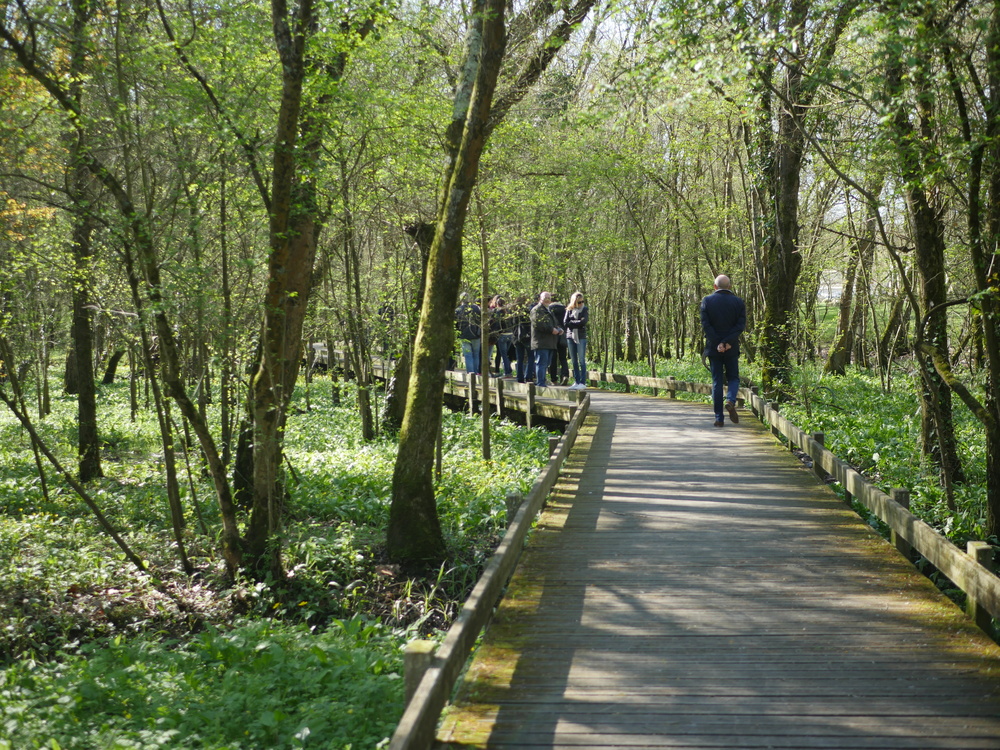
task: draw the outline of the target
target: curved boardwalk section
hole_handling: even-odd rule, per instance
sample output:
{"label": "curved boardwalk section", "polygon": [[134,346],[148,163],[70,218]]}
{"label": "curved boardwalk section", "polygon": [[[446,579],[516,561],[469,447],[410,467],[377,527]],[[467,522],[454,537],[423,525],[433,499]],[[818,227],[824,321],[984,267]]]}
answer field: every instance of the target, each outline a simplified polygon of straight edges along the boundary
{"label": "curved boardwalk section", "polygon": [[443,718],[438,737],[443,746],[505,748],[1000,748],[1000,649],[773,439],[748,411],[740,424],[714,428],[709,406],[592,391],[592,413],[454,703]]}

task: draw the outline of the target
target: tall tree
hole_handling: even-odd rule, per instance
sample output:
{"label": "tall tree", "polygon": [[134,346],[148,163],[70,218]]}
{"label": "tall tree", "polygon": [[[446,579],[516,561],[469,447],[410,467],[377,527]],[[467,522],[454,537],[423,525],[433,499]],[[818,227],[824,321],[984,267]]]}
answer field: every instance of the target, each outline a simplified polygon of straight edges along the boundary
{"label": "tall tree", "polygon": [[[595,0],[578,0],[576,4],[558,9],[545,2],[530,5],[511,22],[511,37],[528,50],[523,57],[515,58],[510,83],[494,107],[493,100],[507,45],[503,3],[493,0],[480,0],[475,4],[468,35],[465,62],[456,87],[452,120],[444,136],[448,159],[439,196],[435,234],[431,247],[405,411],[395,467],[387,542],[390,556],[400,561],[439,560],[444,554],[444,542],[437,513],[433,479],[434,443],[440,427],[445,368],[454,346],[454,315],[462,273],[462,235],[472,190],[478,175],[480,158],[491,133],[537,81],[592,8]],[[552,15],[558,16],[540,43],[532,41]]]}
{"label": "tall tree", "polygon": [[441,559],[444,553],[444,542],[436,507],[432,473],[435,438],[440,426],[445,367],[454,347],[453,318],[461,279],[462,263],[462,232],[487,135],[487,125],[507,40],[504,18],[505,4],[497,0],[476,0],[470,25],[466,59],[456,92],[452,121],[445,134],[449,161],[443,177],[435,233],[428,260],[423,302],[415,342],[411,375],[393,479],[393,494],[387,540],[391,557],[405,561]]}
{"label": "tall tree", "polygon": [[[909,216],[918,282],[918,315],[924,322],[917,334],[919,341],[943,352],[948,352],[947,293],[944,228],[940,207],[935,205],[938,154],[935,142],[935,95],[930,86],[930,42],[919,33],[914,45],[906,44],[900,36],[889,34],[887,48],[886,95],[891,116],[890,138],[895,148]],[[951,392],[929,358],[925,356],[921,392],[923,445],[926,452],[940,468],[947,487],[963,479],[954,430]],[[925,15],[915,20],[920,30],[934,26],[933,19]],[[905,89],[906,80],[912,85],[912,96]],[[924,13],[933,12],[929,4],[923,9]]]}

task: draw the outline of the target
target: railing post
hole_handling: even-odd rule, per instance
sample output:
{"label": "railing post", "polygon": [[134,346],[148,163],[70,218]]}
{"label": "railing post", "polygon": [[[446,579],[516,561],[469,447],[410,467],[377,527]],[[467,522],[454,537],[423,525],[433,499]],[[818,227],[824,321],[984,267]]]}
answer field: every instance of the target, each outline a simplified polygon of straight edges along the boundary
{"label": "railing post", "polygon": [[[812,469],[817,478],[824,482],[827,480],[827,474],[823,468],[821,462],[817,458],[813,457],[812,459],[813,463]],[[819,444],[822,448],[825,445],[825,433],[819,432],[815,432],[811,434],[812,440]]]}
{"label": "railing post", "polygon": [[429,640],[414,640],[407,644],[404,651],[404,678],[405,700],[407,705],[414,695],[424,675],[431,665],[436,647],[436,642]]}
{"label": "railing post", "polygon": [[505,497],[507,526],[510,527],[517,513],[525,498],[519,493],[510,493]]}
{"label": "railing post", "polygon": [[535,406],[535,383],[527,383],[527,400],[526,423],[527,427],[531,428],[533,425],[533,418]]}
{"label": "railing post", "polygon": [[504,386],[504,382],[503,378],[497,378],[496,382],[497,384],[497,411],[498,415],[501,420],[505,419]]}
{"label": "railing post", "polygon": [[548,438],[549,456],[550,458],[555,454],[558,448],[560,437],[556,436],[551,436]]}
{"label": "railing post", "polygon": [[[984,632],[993,637],[992,615],[980,605],[972,595],[967,592],[966,605],[966,612]],[[995,567],[992,547],[989,543],[981,541],[968,541],[967,546],[967,554],[977,562],[991,572],[995,572]]]}
{"label": "railing post", "polygon": [[[890,540],[894,547],[908,560],[912,562],[915,558],[914,552],[912,546],[896,532],[893,528],[890,532]],[[909,510],[910,504],[910,491],[902,488],[893,488],[890,492],[890,498],[905,509]]]}
{"label": "railing post", "polygon": [[668,399],[672,400],[676,400],[676,388],[672,387],[675,383],[675,377],[671,376],[667,378],[668,386],[667,390],[668,394]]}
{"label": "railing post", "polygon": [[[781,437],[781,433],[773,416],[769,415],[770,425],[770,430],[773,436],[780,441]],[[778,415],[778,408],[772,404],[768,404],[767,408],[774,415]]]}
{"label": "railing post", "polygon": [[476,377],[476,373],[472,372],[467,372],[467,381],[469,405],[469,410],[470,416],[475,416]]}

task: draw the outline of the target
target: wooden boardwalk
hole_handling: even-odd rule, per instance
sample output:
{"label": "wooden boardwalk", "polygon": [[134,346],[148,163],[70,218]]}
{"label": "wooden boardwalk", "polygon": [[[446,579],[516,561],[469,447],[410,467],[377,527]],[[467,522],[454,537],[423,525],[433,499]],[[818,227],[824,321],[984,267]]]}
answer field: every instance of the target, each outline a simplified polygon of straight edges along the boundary
{"label": "wooden boardwalk", "polygon": [[1000,649],[770,436],[748,411],[740,424],[715,428],[707,405],[592,391],[592,413],[470,669],[438,731],[439,743],[449,747],[530,748],[1000,748]]}

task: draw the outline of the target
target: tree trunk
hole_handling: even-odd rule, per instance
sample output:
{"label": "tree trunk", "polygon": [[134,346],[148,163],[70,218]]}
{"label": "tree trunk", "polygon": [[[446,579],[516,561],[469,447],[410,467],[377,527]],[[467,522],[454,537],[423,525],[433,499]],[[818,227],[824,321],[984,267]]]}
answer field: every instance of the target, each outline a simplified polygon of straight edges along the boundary
{"label": "tree trunk", "polygon": [[[90,298],[94,252],[92,238],[96,225],[89,204],[93,194],[92,178],[83,159],[86,135],[82,130],[69,137],[74,139],[70,147],[70,197],[73,209],[72,246],[74,263],[72,332],[78,408],[78,468],[80,481],[84,483],[103,476],[100,457],[100,442],[98,432],[92,317]],[[70,69],[69,95],[79,107],[83,97],[83,72],[87,55],[85,34],[89,16],[85,8],[74,2],[74,18]]]}
{"label": "tree trunk", "polygon": [[477,177],[480,157],[486,142],[488,118],[506,43],[504,20],[505,4],[499,0],[478,0],[470,29],[466,66],[456,96],[452,122],[445,136],[449,154],[439,204],[437,226],[429,257],[427,281],[414,350],[414,359],[394,475],[387,543],[390,557],[400,562],[442,559],[445,548],[436,506],[433,478],[434,444],[440,427],[445,370],[454,345],[454,316],[462,270],[462,235],[469,199]]}
{"label": "tree trunk", "polygon": [[907,319],[910,314],[907,305],[906,296],[901,290],[894,301],[886,322],[886,326],[877,343],[876,353],[878,365],[884,373],[888,371],[894,358],[899,354],[901,348],[906,348],[900,344],[906,341],[908,325]]}
{"label": "tree trunk", "polygon": [[[322,153],[323,125],[319,117],[330,95],[321,95],[314,108],[305,114],[301,111],[307,72],[320,68],[331,81],[341,78],[347,63],[347,50],[341,52],[327,65],[309,58],[306,44],[316,30],[315,6],[312,0],[303,0],[290,12],[285,0],[272,0],[272,17],[275,41],[282,63],[282,88],[273,153],[269,215],[270,248],[268,282],[263,304],[262,359],[251,383],[254,427],[253,506],[245,540],[245,564],[254,576],[282,578],[281,548],[276,533],[280,528],[285,489],[281,471],[287,410],[300,368],[302,331],[312,284],[317,241],[321,226],[315,179]],[[373,29],[373,19],[362,20],[353,30],[362,40]]]}
{"label": "tree trunk", "polygon": [[117,349],[112,355],[107,364],[104,375],[102,380],[102,384],[107,385],[113,384],[114,382],[119,364],[126,351],[125,349]]}
{"label": "tree trunk", "polygon": [[[861,309],[861,302],[855,303],[855,287],[859,273],[862,279],[870,278],[867,272],[873,262],[877,227],[877,206],[866,203],[867,215],[864,220],[862,233],[852,245],[839,308],[837,335],[824,368],[825,372],[843,376],[851,362],[855,339],[857,332],[855,309]],[[881,191],[881,179],[878,186],[869,192],[873,195],[878,195]]]}
{"label": "tree trunk", "polygon": [[[791,368],[790,355],[795,317],[795,292],[802,265],[802,257],[798,246],[799,234],[798,214],[800,178],[805,142],[795,116],[787,103],[778,114],[778,135],[775,143],[774,204],[774,233],[766,247],[764,310],[761,323],[761,378],[764,391],[771,397],[780,397],[791,384]],[[786,71],[786,91],[797,93],[801,87],[802,71],[796,66]]]}
{"label": "tree trunk", "polygon": [[434,225],[420,222],[404,227],[404,232],[414,238],[420,258],[420,275],[416,282],[416,290],[412,303],[412,309],[405,310],[405,315],[397,315],[396,320],[406,327],[402,348],[395,362],[393,375],[387,387],[382,422],[383,430],[396,434],[401,429],[405,412],[407,387],[409,383],[411,371],[411,360],[414,343],[413,338],[416,331],[416,325],[410,323],[418,318],[423,296],[429,255],[434,236]]}
{"label": "tree trunk", "polygon": [[[948,353],[947,312],[930,313],[947,302],[947,293],[944,260],[944,228],[939,214],[931,204],[920,152],[921,139],[930,138],[933,103],[921,68],[927,62],[918,54],[919,63],[908,79],[914,81],[919,129],[910,120],[910,108],[903,97],[903,64],[901,60],[891,62],[886,78],[886,87],[894,105],[893,132],[911,225],[918,284],[919,318],[926,320],[923,329],[917,331],[917,339],[943,352]],[[963,479],[954,431],[951,392],[925,354],[919,353],[923,375],[920,393],[922,408],[921,431],[924,451],[940,469],[946,488]]]}
{"label": "tree trunk", "polygon": [[[994,253],[1000,241],[1000,0],[994,0],[985,47],[989,96],[987,100],[985,145],[973,152],[977,156],[988,148],[986,243],[982,242],[978,231],[971,232],[970,247],[977,289],[990,291],[982,297],[982,334],[986,368],[985,406],[987,412],[986,431],[986,535],[995,539],[1000,538],[1000,307],[997,303],[1000,290],[997,273],[1000,268],[1000,256]],[[978,228],[980,203],[979,162],[975,160],[971,171],[974,178],[970,188],[970,225]]]}

